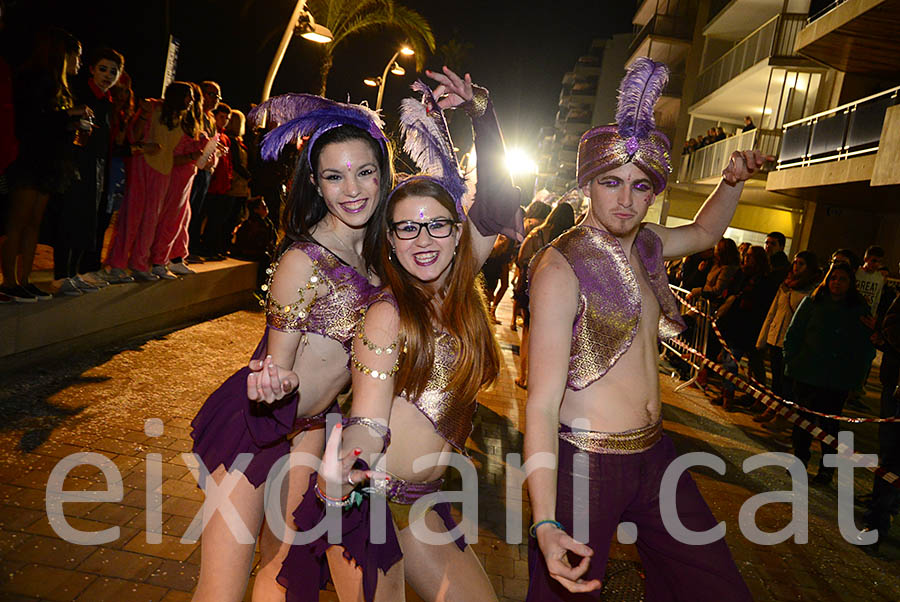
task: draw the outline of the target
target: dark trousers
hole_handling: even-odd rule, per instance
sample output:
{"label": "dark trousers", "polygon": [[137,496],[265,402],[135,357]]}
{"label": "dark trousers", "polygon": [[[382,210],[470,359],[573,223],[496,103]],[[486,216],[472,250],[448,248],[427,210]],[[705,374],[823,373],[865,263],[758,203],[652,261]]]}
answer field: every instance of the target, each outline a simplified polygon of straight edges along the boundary
{"label": "dark trousers", "polygon": [[199,170],[194,178],[190,195],[189,202],[191,209],[191,218],[188,229],[189,234],[190,254],[200,254],[201,249],[200,246],[202,227],[204,216],[204,205],[212,175],[211,171],[203,170]]}
{"label": "dark trousers", "polygon": [[53,247],[54,269],[54,279],[58,279],[74,277],[79,273],[79,267],[84,253],[84,249],[78,249],[58,245]]}
{"label": "dark trousers", "polygon": [[[875,475],[871,501],[864,515],[864,524],[871,529],[878,529],[881,534],[886,534],[890,527],[891,516],[897,514],[900,509],[900,490],[880,477]],[[900,374],[900,355],[886,351],[883,356],[880,372],[882,388],[880,418],[900,416],[900,403],[894,396]],[[880,466],[886,470],[896,473],[900,472],[900,423],[880,423],[879,428],[879,456]]]}
{"label": "dark trousers", "polygon": [[245,198],[225,195],[208,195],[204,205],[204,210],[206,214],[206,224],[203,230],[201,249],[207,255],[225,254],[236,224],[236,220],[238,213],[243,206]]}
{"label": "dark trousers", "polygon": [[92,272],[100,269],[102,265],[101,257],[106,230],[109,226],[113,214],[106,211],[106,205],[105,202],[98,212],[96,240],[93,248],[84,252],[81,260],[79,273],[85,273]]}
{"label": "dark trousers", "polygon": [[[794,382],[795,395],[797,403],[810,409],[829,414],[840,415],[848,394],[848,390],[821,387],[798,381]],[[811,458],[810,448],[812,440],[812,434],[795,424],[792,431],[793,452],[806,466]],[[817,424],[825,433],[837,437],[839,426],[838,421],[817,416],[800,411],[801,416],[815,425]],[[825,467],[820,458],[819,474],[832,475],[836,469]],[[827,446],[823,445],[822,459],[826,453],[833,453],[832,449]]]}
{"label": "dark trousers", "polygon": [[[645,599],[652,602],[678,600],[693,601],[748,601],[752,599],[723,539],[709,544],[698,546],[680,542],[669,534],[663,523],[660,508],[660,484],[665,470],[676,457],[674,445],[666,435],[647,451],[633,454],[610,454],[588,453],[589,499],[577,505],[589,510],[589,546],[595,551],[584,580],[604,579],[611,541],[621,520],[637,524],[637,547],[645,573]],[[527,602],[601,600],[600,590],[584,594],[571,594],[549,575],[544,558],[532,537],[529,543],[529,563],[530,579]],[[689,473],[683,471],[675,489],[675,503],[680,520],[688,530],[707,531],[717,523]],[[556,518],[571,535],[574,526],[573,461],[576,453],[587,453],[560,439],[556,511]]]}
{"label": "dark trousers", "polygon": [[775,345],[767,344],[767,347],[772,375],[772,391],[778,395],[784,397],[788,397],[791,392],[786,383],[784,372],[783,349]]}

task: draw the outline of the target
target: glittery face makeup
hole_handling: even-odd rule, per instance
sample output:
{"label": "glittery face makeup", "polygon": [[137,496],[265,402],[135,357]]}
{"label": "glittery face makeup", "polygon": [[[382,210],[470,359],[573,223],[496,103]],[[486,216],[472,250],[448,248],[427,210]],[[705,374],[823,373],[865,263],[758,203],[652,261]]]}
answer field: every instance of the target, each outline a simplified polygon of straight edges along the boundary
{"label": "glittery face makeup", "polygon": [[316,183],[330,214],[352,228],[365,227],[372,215],[379,200],[380,190],[378,185],[379,169],[376,156],[369,144],[362,140],[350,140],[342,142],[336,142],[326,145],[319,154]]}
{"label": "glittery face makeup", "polygon": [[591,198],[590,210],[592,221],[616,237],[625,237],[636,231],[647,212],[655,197],[651,181],[647,174],[632,163],[626,163],[625,165],[598,175],[584,189],[584,193]]}
{"label": "glittery face makeup", "polygon": [[[452,235],[442,238],[436,238],[430,235],[428,229],[423,227],[416,238],[406,240],[400,239],[391,232],[390,240],[398,261],[405,270],[420,281],[430,284],[437,288],[442,286],[450,270],[458,242],[462,232],[458,225]],[[409,196],[397,202],[393,208],[392,223],[408,221],[428,223],[439,219],[453,220],[451,212],[434,198],[425,196]]]}

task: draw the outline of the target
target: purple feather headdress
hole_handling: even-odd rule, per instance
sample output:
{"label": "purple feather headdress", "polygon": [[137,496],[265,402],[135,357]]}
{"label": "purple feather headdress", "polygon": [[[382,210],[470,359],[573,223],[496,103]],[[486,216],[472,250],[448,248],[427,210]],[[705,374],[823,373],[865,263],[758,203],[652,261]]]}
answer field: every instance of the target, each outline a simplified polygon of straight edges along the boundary
{"label": "purple feather headdress", "polygon": [[336,102],[316,95],[295,93],[276,96],[262,103],[249,112],[248,117],[252,124],[259,125],[266,119],[274,120],[278,125],[264,137],[260,149],[262,157],[267,160],[275,160],[285,145],[296,141],[304,136],[310,136],[307,146],[307,157],[316,140],[328,130],[344,125],[351,125],[365,131],[381,144],[382,148],[386,151],[387,142],[383,131],[384,123],[379,114],[363,105]]}
{"label": "purple feather headdress", "polygon": [[628,70],[620,85],[615,125],[602,126],[591,129],[583,135],[579,144],[577,169],[579,186],[585,186],[596,176],[631,162],[635,164],[650,177],[656,195],[665,189],[668,176],[671,170],[669,152],[671,145],[667,137],[655,127],[654,108],[663,90],[668,82],[669,70],[665,64],[643,57],[636,59]]}
{"label": "purple feather headdress", "polygon": [[406,179],[397,186],[416,178],[427,178],[437,183],[446,190],[455,201],[457,212],[461,220],[465,220],[466,216],[463,209],[462,200],[467,191],[466,181],[461,172],[444,115],[430,89],[423,81],[417,80],[412,86],[413,91],[422,93],[422,101],[408,98],[401,101],[400,118],[400,131],[404,139],[403,148],[415,163],[421,173]]}

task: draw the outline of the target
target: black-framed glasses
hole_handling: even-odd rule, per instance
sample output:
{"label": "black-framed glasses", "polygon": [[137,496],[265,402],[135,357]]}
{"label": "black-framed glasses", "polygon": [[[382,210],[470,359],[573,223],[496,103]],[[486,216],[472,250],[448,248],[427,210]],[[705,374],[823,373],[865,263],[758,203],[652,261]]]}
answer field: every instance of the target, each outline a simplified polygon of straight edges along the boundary
{"label": "black-framed glasses", "polygon": [[453,232],[454,228],[459,222],[449,219],[436,219],[429,222],[417,222],[408,220],[404,221],[395,222],[391,224],[391,230],[398,239],[405,240],[411,240],[417,238],[421,232],[422,228],[425,227],[432,238],[446,238]]}

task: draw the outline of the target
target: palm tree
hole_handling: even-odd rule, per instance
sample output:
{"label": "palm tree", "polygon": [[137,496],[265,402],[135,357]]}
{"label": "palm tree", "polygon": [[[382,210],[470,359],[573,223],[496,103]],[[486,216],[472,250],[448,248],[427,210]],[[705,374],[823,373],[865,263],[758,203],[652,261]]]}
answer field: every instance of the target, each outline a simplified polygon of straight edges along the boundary
{"label": "palm tree", "polygon": [[405,36],[405,41],[415,52],[417,70],[421,70],[424,65],[426,51],[433,51],[435,47],[435,40],[429,24],[421,14],[392,0],[308,0],[308,8],[315,17],[316,22],[328,28],[333,34],[333,41],[324,45],[324,53],[320,71],[320,94],[325,95],[328,75],[333,63],[333,54],[335,47],[348,37],[361,32],[383,29],[396,29]]}

